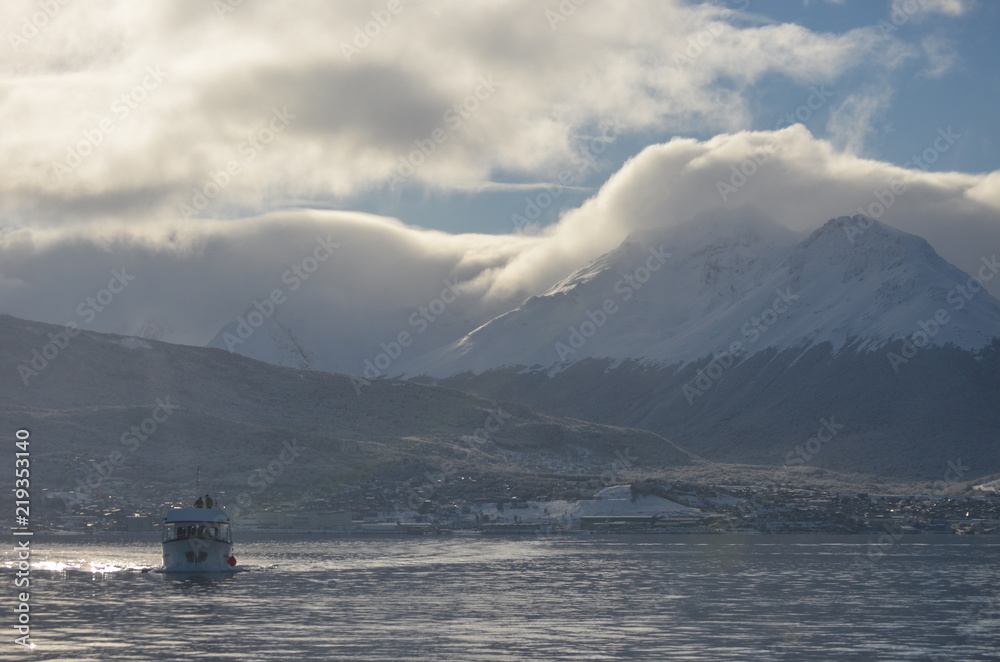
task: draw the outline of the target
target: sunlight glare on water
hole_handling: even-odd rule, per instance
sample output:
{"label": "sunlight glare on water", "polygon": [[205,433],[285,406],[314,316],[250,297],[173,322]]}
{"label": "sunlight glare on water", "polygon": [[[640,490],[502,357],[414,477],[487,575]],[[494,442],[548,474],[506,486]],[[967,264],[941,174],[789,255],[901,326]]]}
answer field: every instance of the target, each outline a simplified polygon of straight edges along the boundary
{"label": "sunlight glare on water", "polygon": [[[248,572],[221,576],[173,576],[151,571],[159,562],[159,543],[154,539],[95,537],[38,539],[31,579],[33,659],[116,660],[208,659],[213,660],[320,659],[370,661],[615,660],[996,659],[1000,610],[1000,541],[984,537],[974,540],[951,537],[900,544],[869,567],[856,563],[868,544],[864,538],[689,536],[631,536],[546,538],[412,537],[280,537],[239,541],[235,553]],[[13,562],[8,552],[3,559],[8,574]]]}

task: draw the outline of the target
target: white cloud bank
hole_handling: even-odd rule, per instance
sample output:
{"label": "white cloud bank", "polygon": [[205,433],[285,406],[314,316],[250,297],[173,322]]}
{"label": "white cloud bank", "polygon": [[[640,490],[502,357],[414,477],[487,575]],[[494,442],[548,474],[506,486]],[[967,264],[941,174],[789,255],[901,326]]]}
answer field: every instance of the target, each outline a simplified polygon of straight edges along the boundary
{"label": "white cloud bank", "polygon": [[557,172],[601,122],[616,118],[628,132],[711,133],[746,127],[753,113],[746,89],[774,75],[806,85],[832,81],[860,66],[888,70],[921,51],[896,39],[884,40],[874,25],[840,34],[816,32],[794,24],[777,24],[718,5],[659,0],[637,2],[539,3],[533,0],[438,2],[365,2],[241,3],[229,12],[203,1],[52,3],[51,17],[31,0],[3,2],[0,24],[9,28],[0,57],[0,117],[9,129],[0,134],[0,222],[15,225],[53,225],[96,220],[128,224],[166,220],[194,211],[201,218],[236,218],[285,207],[289,200],[350,200],[377,191],[391,195],[390,180],[437,190],[466,190],[487,184],[498,174],[536,181]]}
{"label": "white cloud bank", "polygon": [[[765,215],[797,231],[813,230],[829,218],[863,211],[901,229],[925,236],[946,259],[969,271],[1000,250],[1000,173],[977,175],[925,172],[865,159],[840,151],[798,125],[780,131],[727,133],[706,141],[679,139],[649,147],[627,163],[594,197],[539,235],[454,235],[409,227],[395,220],[347,212],[286,211],[237,222],[166,222],[127,229],[62,228],[6,230],[0,237],[0,297],[4,311],[18,316],[123,333],[138,333],[145,323],[160,327],[169,341],[206,344],[219,329],[278,288],[288,297],[281,314],[296,330],[307,329],[306,343],[338,342],[357,362],[406,329],[412,313],[441,294],[446,279],[463,293],[449,313],[451,329],[436,329],[441,335],[467,330],[546,288],[583,263],[615,247],[633,230],[675,225],[692,219],[737,218],[746,214]],[[116,268],[135,278],[89,322],[78,313],[81,304],[107,286]],[[946,127],[928,138],[922,159],[954,147],[961,138]],[[340,245],[329,259],[308,261],[322,240]],[[286,276],[298,265],[308,277]],[[1000,293],[997,282],[987,284],[994,294]]]}

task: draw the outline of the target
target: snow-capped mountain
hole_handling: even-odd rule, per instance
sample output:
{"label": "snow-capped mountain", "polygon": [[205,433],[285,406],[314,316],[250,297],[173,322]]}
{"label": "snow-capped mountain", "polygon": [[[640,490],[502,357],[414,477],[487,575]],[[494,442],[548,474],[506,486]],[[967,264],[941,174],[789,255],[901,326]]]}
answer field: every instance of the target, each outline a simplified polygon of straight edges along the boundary
{"label": "snow-capped mountain", "polygon": [[634,232],[621,246],[584,267],[547,291],[452,343],[401,366],[407,374],[439,377],[511,367],[558,370],[584,358],[635,360],[660,366],[684,364],[730,351],[744,359],[767,349],[803,351],[826,342],[834,355],[848,345],[857,351],[874,351],[921,332],[921,324],[934,329],[926,344],[976,350],[988,345],[1000,329],[1000,303],[984,291],[968,297],[969,276],[939,257],[925,240],[864,217],[832,219],[803,240],[782,227],[755,220],[741,225],[691,225],[674,230]]}
{"label": "snow-capped mountain", "polygon": [[[291,367],[331,370],[333,366],[368,379],[388,375],[436,382],[492,399],[518,402],[555,415],[653,431],[710,460],[768,465],[801,464],[842,472],[936,480],[947,475],[949,463],[975,461],[967,476],[1000,472],[1000,303],[982,287],[1000,272],[996,255],[988,253],[974,275],[967,274],[941,258],[925,240],[863,216],[831,219],[806,236],[757,218],[738,222],[704,222],[632,233],[620,246],[577,270],[544,292],[498,314],[473,313],[468,296],[444,307],[440,321],[421,327],[420,309],[389,311],[384,318],[350,321],[376,330],[366,336],[339,324],[321,330],[302,328],[283,310],[235,348],[225,345],[227,335],[239,337],[238,321],[221,332],[212,345]],[[410,345],[393,346],[394,333],[380,339],[378,328],[407,331]]]}
{"label": "snow-capped mountain", "polygon": [[538,296],[448,345],[401,366],[405,373],[490,397],[518,401],[562,415],[653,430],[713,461],[807,464],[838,471],[941,478],[950,463],[976,458],[972,472],[1000,467],[1000,405],[1000,303],[981,287],[1000,271],[995,255],[986,256],[974,277],[946,262],[922,239],[862,216],[832,219],[804,238],[757,220],[740,225],[698,225],[632,234],[626,242]]}

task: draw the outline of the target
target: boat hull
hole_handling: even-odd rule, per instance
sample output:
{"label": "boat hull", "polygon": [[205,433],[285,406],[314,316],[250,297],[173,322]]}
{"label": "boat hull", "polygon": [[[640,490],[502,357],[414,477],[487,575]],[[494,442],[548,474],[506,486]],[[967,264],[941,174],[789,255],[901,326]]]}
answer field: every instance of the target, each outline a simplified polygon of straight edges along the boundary
{"label": "boat hull", "polygon": [[163,542],[163,564],[164,572],[232,572],[237,571],[237,567],[229,565],[232,549],[232,543],[223,541],[209,541],[198,538],[182,539]]}

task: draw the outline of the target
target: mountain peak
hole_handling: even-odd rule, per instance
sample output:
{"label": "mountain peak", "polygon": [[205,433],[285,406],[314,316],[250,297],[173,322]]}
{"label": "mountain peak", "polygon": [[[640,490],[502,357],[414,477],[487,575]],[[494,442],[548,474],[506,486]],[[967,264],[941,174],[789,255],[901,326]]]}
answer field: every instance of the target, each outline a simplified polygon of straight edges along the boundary
{"label": "mountain peak", "polygon": [[814,231],[804,243],[820,240],[840,240],[852,247],[890,243],[904,246],[908,241],[910,245],[930,248],[929,244],[922,238],[895,228],[865,215],[843,216],[831,219]]}
{"label": "mountain peak", "polygon": [[461,339],[405,366],[406,374],[448,375],[468,371],[476,374],[502,366],[561,368],[582,359],[640,360],[660,365],[682,365],[718,354],[738,342],[747,356],[766,350],[804,349],[828,343],[834,355],[847,345],[859,352],[872,352],[915,333],[920,323],[946,308],[951,320],[932,340],[936,346],[951,344],[972,352],[990,343],[1000,325],[1000,305],[984,291],[977,301],[959,307],[950,302],[955,286],[969,277],[939,256],[925,240],[861,215],[830,219],[804,239],[784,227],[758,219],[709,219],[674,227],[633,232],[622,245],[581,268],[546,292]]}
{"label": "mountain peak", "polygon": [[805,269],[821,264],[841,269],[844,282],[866,273],[882,272],[892,269],[902,269],[914,272],[930,264],[935,271],[942,260],[924,238],[901,231],[864,215],[842,216],[828,221],[812,233],[798,246],[791,260],[793,276],[799,274]]}

